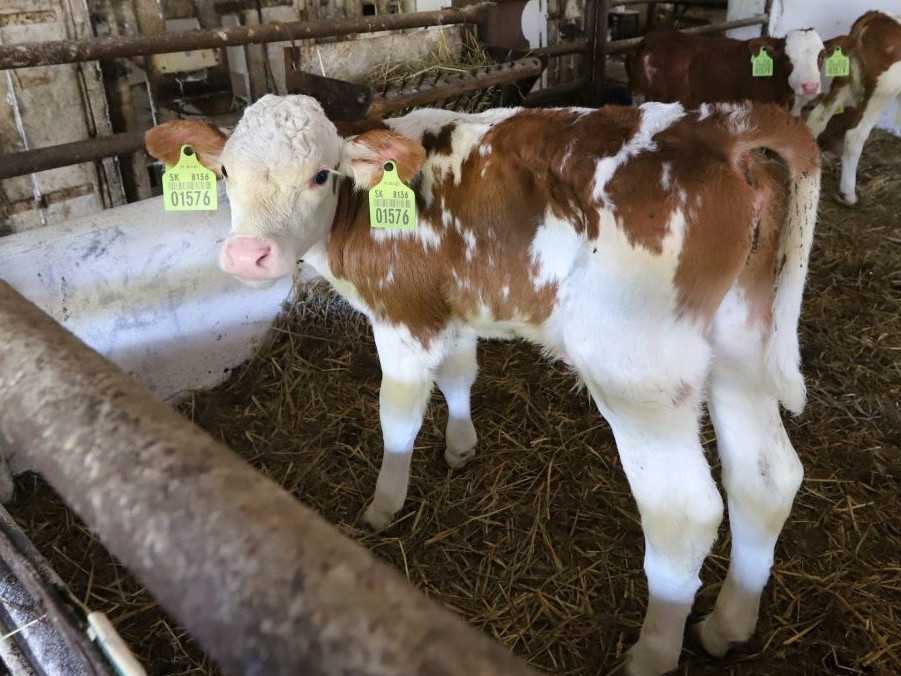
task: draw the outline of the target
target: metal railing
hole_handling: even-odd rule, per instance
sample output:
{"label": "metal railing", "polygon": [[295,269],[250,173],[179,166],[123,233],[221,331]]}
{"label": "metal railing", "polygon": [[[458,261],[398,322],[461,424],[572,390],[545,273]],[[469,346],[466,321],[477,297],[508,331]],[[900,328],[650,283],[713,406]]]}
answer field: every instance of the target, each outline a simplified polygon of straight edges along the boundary
{"label": "metal railing", "polygon": [[395,570],[346,537],[317,514],[143,388],[9,286],[0,281],[0,322],[5,334],[0,360],[0,443],[6,463],[16,473],[29,470],[40,473],[113,555],[123,562],[169,613],[185,626],[226,674],[281,676],[383,675],[440,673],[446,676],[536,676],[535,672],[506,649],[418,591]]}
{"label": "metal railing", "polygon": [[[59,64],[118,57],[139,56],[196,49],[345,35],[349,34],[453,24],[479,24],[491,9],[493,3],[487,2],[456,9],[383,16],[272,24],[138,36],[121,36],[85,41],[64,41],[0,46],[0,69]],[[559,98],[586,91],[588,103],[600,101],[607,84],[606,72],[607,56],[632,50],[642,45],[643,37],[607,41],[607,17],[613,6],[654,4],[655,0],[589,0],[586,4],[585,31],[588,38],[560,43],[521,54],[545,59],[577,54],[584,56],[581,72],[575,80],[539,90],[526,98],[525,105],[538,106],[553,103]],[[25,151],[0,157],[0,179],[136,152],[143,148],[143,132],[137,131]],[[734,28],[768,24],[771,0],[767,0],[766,13],[745,19],[684,29],[686,33],[701,34],[718,32]]]}

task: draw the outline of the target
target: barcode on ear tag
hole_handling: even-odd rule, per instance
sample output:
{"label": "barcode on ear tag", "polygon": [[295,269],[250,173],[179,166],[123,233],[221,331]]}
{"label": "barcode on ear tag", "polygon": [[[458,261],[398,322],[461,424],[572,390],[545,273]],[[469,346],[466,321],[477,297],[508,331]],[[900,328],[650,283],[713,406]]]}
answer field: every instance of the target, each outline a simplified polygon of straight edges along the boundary
{"label": "barcode on ear tag", "polygon": [[756,56],[752,56],[751,60],[752,64],[752,73],[753,77],[773,77],[773,60],[765,50],[762,47]]}
{"label": "barcode on ear tag", "polygon": [[826,59],[826,75],[829,77],[847,77],[850,73],[850,60],[848,56],[844,55],[841,48],[836,48],[832,55]]}
{"label": "barcode on ear tag", "polygon": [[396,229],[401,230],[415,230],[417,219],[415,195],[414,191],[403,183],[397,172],[397,164],[393,160],[385,163],[383,177],[377,185],[370,189],[369,196],[370,224],[372,228]]}
{"label": "barcode on ear tag", "polygon": [[162,177],[164,202],[164,211],[216,211],[218,206],[217,201],[216,174],[201,164],[192,148],[188,145],[182,145],[179,160],[173,167],[168,167]]}

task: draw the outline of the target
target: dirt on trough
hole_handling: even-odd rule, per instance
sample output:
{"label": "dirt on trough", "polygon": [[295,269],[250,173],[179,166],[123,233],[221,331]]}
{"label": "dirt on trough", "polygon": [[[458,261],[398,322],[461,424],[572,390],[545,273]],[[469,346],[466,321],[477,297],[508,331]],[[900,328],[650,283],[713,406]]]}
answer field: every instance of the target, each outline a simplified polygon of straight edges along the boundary
{"label": "dirt on trough", "polygon": [[[408,503],[396,522],[382,535],[371,534],[360,519],[375,484],[381,451],[377,406],[380,371],[366,322],[332,295],[311,291],[276,325],[272,345],[215,391],[193,394],[180,410],[381,558],[393,564],[420,589],[543,670],[558,674],[601,675],[617,669],[624,651],[637,636],[644,608],[641,531],[609,429],[563,366],[545,364],[535,349],[520,343],[481,343],[479,352],[481,371],[473,393],[474,418],[480,437],[478,458],[463,470],[449,471],[442,458],[446,408],[436,393],[417,444]],[[803,319],[802,346],[810,399],[806,413],[786,424],[806,468],[806,478],[778,549],[774,576],[765,593],[758,632],[749,644],[721,661],[708,658],[689,640],[679,672],[704,675],[901,674],[901,273],[901,140],[877,132],[866,147],[859,177],[860,207],[850,209],[835,203],[835,166],[828,167]],[[186,633],[162,613],[149,595],[103,548],[39,478],[19,477],[13,514],[79,598],[107,614],[153,674],[214,674],[215,670]],[[705,585],[695,604],[698,616],[710,609],[727,567],[728,534],[726,527],[703,571]],[[718,466],[710,427],[704,433],[713,466]]]}

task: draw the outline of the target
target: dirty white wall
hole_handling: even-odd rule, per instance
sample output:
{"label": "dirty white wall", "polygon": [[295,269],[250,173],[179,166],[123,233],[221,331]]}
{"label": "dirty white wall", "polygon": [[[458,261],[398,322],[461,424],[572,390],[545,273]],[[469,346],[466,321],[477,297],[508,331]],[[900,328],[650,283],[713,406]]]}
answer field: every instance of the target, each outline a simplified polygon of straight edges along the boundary
{"label": "dirty white wall", "polygon": [[230,211],[220,184],[220,207],[217,212],[167,213],[162,210],[162,198],[154,198],[108,210],[61,225],[35,229],[0,238],[0,269],[5,280],[89,345],[135,377],[159,397],[167,400],[190,388],[211,387],[225,379],[229,370],[252,355],[291,291],[290,279],[263,290],[246,287],[217,269],[218,246],[229,230]]}
{"label": "dirty white wall", "polygon": [[[730,21],[747,18],[756,15],[764,14],[765,10],[766,0],[729,0],[727,12],[727,20]],[[730,37],[743,40],[750,39],[761,35],[761,26],[750,26],[730,30],[726,33]]]}

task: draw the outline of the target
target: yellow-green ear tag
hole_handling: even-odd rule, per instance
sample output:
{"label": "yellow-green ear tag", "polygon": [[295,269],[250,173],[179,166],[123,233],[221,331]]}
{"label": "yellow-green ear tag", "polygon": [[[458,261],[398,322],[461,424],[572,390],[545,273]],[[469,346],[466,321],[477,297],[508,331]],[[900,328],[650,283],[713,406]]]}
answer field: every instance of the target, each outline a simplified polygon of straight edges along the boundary
{"label": "yellow-green ear tag", "polygon": [[847,77],[850,73],[850,60],[848,56],[844,55],[841,48],[836,48],[832,55],[826,59],[826,75],[829,77]]}
{"label": "yellow-green ear tag", "polygon": [[772,77],[774,68],[773,64],[773,60],[762,46],[759,53],[751,58],[752,66],[752,73],[753,77]]}
{"label": "yellow-green ear tag", "polygon": [[174,167],[168,167],[162,177],[164,202],[164,210],[169,211],[217,211],[217,193],[215,173],[201,164],[192,148],[188,145],[182,145],[180,152],[180,159]]}
{"label": "yellow-green ear tag", "polygon": [[406,230],[414,230],[417,222],[416,204],[414,191],[403,183],[398,175],[396,161],[387,161],[384,166],[384,173],[380,182],[369,191],[370,226],[374,228],[380,228]]}

